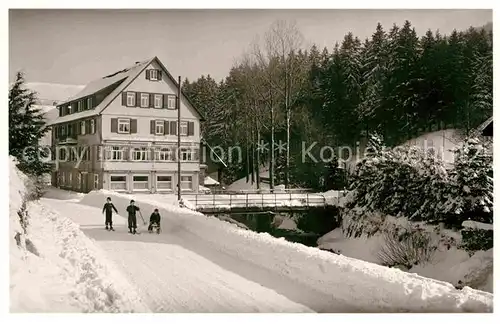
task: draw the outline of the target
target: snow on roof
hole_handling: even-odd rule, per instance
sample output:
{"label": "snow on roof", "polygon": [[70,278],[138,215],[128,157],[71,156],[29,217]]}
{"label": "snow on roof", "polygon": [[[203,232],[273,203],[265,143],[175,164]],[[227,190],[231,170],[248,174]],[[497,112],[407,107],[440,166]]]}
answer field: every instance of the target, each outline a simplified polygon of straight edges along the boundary
{"label": "snow on roof", "polygon": [[209,176],[206,176],[204,180],[204,185],[219,185],[219,182]]}
{"label": "snow on roof", "polygon": [[150,63],[152,59],[148,59],[148,60],[136,63],[132,66],[100,78],[91,82],[81,91],[74,96],[67,100],[65,103],[83,98],[91,95],[99,91],[120,81],[122,81],[130,77],[134,77],[146,66]]}
{"label": "snow on roof", "polygon": [[[94,109],[72,114],[57,118],[52,124],[56,124],[80,119],[100,114],[139,74],[152,62],[155,61],[161,66],[176,87],[177,86],[177,82],[168,71],[157,57],[155,57],[144,61],[138,62],[132,66],[103,77],[90,83],[81,91],[69,100],[68,100],[62,104],[77,100],[93,94],[103,89],[119,82],[118,86],[96,107]],[[195,107],[187,96],[182,91],[182,95],[197,113],[203,122],[204,118],[200,111]]]}

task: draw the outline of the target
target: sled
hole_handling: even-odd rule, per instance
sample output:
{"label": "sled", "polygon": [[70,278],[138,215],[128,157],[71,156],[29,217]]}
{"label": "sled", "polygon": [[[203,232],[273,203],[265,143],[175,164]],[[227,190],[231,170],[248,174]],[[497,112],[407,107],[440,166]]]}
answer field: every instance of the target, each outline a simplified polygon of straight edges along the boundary
{"label": "sled", "polygon": [[158,225],[154,224],[153,226],[152,224],[152,229],[147,232],[151,233],[155,232],[156,234],[160,234],[161,230],[161,229]]}

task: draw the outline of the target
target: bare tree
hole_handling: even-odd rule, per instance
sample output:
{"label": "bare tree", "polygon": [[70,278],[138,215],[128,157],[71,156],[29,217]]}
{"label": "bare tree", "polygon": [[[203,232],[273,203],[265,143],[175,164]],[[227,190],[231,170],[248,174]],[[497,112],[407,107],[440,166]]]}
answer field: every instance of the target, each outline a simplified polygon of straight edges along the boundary
{"label": "bare tree", "polygon": [[295,53],[300,49],[304,41],[303,36],[297,27],[295,22],[290,22],[282,20],[278,20],[272,24],[269,30],[265,35],[265,48],[268,58],[268,62],[271,62],[272,58],[278,58],[282,67],[282,71],[279,78],[274,80],[278,89],[279,87],[284,97],[284,103],[286,130],[286,156],[285,179],[285,187],[289,188],[290,148],[291,107],[293,106],[292,97],[299,88],[296,80],[301,68],[297,62]]}

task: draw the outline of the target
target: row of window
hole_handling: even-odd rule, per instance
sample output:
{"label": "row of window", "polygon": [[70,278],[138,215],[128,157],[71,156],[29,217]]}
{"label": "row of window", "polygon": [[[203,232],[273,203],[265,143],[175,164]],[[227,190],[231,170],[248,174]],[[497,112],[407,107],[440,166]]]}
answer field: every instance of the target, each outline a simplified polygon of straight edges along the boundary
{"label": "row of window", "polygon": [[64,161],[90,161],[91,159],[90,148],[88,147],[73,147],[66,150],[59,150],[59,159],[63,160]]}
{"label": "row of window", "polygon": [[78,135],[95,134],[96,130],[96,124],[95,119],[88,119],[86,120],[60,125],[54,127],[54,137],[57,139],[63,139],[67,137],[75,137]]}
{"label": "row of window", "polygon": [[[127,175],[114,174],[110,176],[110,190],[128,191],[127,182]],[[133,175],[131,181],[132,179],[132,189],[135,191],[145,190],[149,190],[150,186],[150,175]],[[159,191],[165,190],[163,191],[173,190],[173,177],[170,175],[158,175],[155,177],[156,183],[156,189]],[[193,190],[193,176],[181,175],[181,190]]]}
{"label": "row of window", "polygon": [[[137,120],[128,118],[112,118],[111,121],[111,132],[121,134],[132,134],[138,132],[137,127]],[[177,135],[177,121],[171,120],[151,120],[150,125],[150,133],[156,135]],[[186,121],[181,121],[180,126],[180,136],[194,136],[194,122]]]}
{"label": "row of window", "polygon": [[172,109],[176,109],[176,102],[177,96],[170,94],[165,94],[153,93],[141,92],[127,91],[122,93],[122,105],[128,107],[154,108],[161,109],[161,108]]}
{"label": "row of window", "polygon": [[96,97],[94,96],[88,96],[90,97],[83,98],[77,101],[72,102],[61,106],[59,108],[59,115],[60,117],[71,114],[95,108],[96,101]]}
{"label": "row of window", "polygon": [[[72,171],[66,171],[62,170],[58,172],[58,186],[65,187],[77,190],[84,190],[84,177],[91,174],[86,174],[76,173],[76,177],[74,179]],[[99,174],[93,174],[93,189],[99,189]],[[76,179],[76,185],[72,182]]]}
{"label": "row of window", "polygon": [[[154,156],[154,161],[176,161],[176,152],[174,147],[163,147],[154,151],[150,148],[146,147],[137,147],[129,150],[126,148],[118,146],[113,146],[106,148],[106,160],[115,161],[125,161],[128,153],[129,160],[134,161],[152,161]],[[181,161],[197,161],[199,158],[199,149],[195,148],[180,148],[180,157]]]}

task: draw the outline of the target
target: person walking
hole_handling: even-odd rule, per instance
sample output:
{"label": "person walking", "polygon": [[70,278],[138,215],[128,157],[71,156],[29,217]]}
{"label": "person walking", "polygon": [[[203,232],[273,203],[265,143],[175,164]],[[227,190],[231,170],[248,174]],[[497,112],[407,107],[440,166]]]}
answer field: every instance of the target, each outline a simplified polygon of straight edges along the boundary
{"label": "person walking", "polygon": [[137,229],[137,223],[136,212],[141,210],[138,206],[135,206],[135,201],[131,200],[129,205],[126,210],[127,210],[128,214],[128,223],[129,233],[133,234],[137,234],[136,227]]}
{"label": "person walking", "polygon": [[[118,212],[116,208],[112,202],[110,197],[107,197],[106,202],[104,205],[103,209],[103,213],[105,213],[105,225],[106,230],[109,230],[114,231],[112,219],[112,215],[113,209],[117,214]],[[109,228],[108,226],[109,224]]]}

